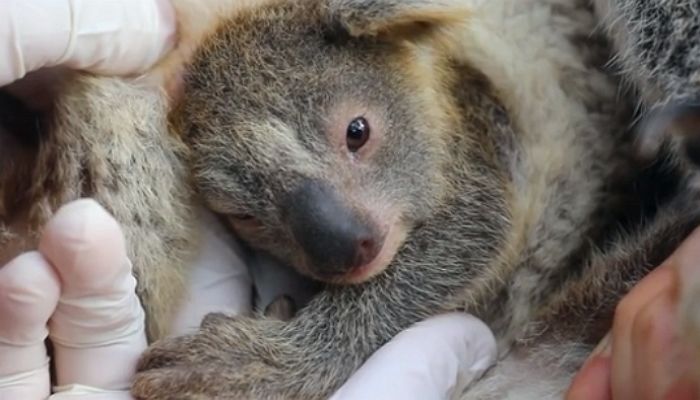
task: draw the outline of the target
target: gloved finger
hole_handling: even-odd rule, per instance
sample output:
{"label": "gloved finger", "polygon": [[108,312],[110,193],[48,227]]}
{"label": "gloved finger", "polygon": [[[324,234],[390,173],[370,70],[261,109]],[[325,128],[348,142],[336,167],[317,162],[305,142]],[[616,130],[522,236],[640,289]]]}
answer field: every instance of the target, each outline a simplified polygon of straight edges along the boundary
{"label": "gloved finger", "polygon": [[70,44],[64,56],[58,63],[77,69],[83,69],[102,74],[125,74],[141,72],[155,64],[174,45],[176,32],[175,13],[169,0],[122,0],[118,2],[107,0],[68,0],[71,4],[73,26]]}
{"label": "gloved finger", "polygon": [[48,263],[37,251],[21,255],[0,269],[0,399],[10,399],[43,400],[50,394],[50,382],[48,357],[44,342],[48,333],[46,328],[47,322],[54,311],[59,298],[60,286],[58,278]]}
{"label": "gloved finger", "polygon": [[196,332],[199,328],[202,320],[207,314],[214,312],[222,312],[233,315],[246,314],[251,311],[252,285],[241,249],[232,236],[212,213],[200,207],[199,212],[200,231],[202,236],[200,253],[192,266],[189,281],[189,297],[185,300],[174,321],[171,331],[173,335],[183,335]]}
{"label": "gloved finger", "polygon": [[0,46],[0,87],[23,77],[29,72],[43,67],[61,65],[103,74],[125,74],[141,72],[155,64],[174,44],[176,31],[175,13],[168,0],[7,0],[0,9],[0,37],[7,38]]}
{"label": "gloved finger", "polygon": [[[484,323],[469,315],[456,313],[439,316],[417,324],[413,327],[402,332],[381,348],[332,396],[330,400],[350,400],[368,398],[390,400],[394,399],[409,400],[440,400],[457,397],[465,387],[477,379],[495,362],[497,351],[495,339],[492,333]],[[387,382],[401,382],[394,385]]]}
{"label": "gloved finger", "polygon": [[53,265],[61,280],[63,289],[57,308],[50,322],[50,337],[53,343],[58,391],[64,386],[76,384],[107,390],[128,390],[134,373],[137,359],[146,346],[143,310],[135,293],[136,282],[131,273],[131,266],[127,258],[125,240],[118,224],[102,207],[92,200],[79,200],[62,207],[47,225],[40,241],[39,249]]}
{"label": "gloved finger", "polygon": [[72,385],[64,391],[55,394],[49,397],[49,400],[133,400],[133,398],[128,391],[109,391],[77,385]]}

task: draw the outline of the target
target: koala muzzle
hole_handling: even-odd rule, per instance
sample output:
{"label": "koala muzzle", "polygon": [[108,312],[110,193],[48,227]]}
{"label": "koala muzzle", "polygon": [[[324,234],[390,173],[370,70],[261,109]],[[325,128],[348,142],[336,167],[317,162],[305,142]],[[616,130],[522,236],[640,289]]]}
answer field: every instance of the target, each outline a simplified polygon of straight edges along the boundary
{"label": "koala muzzle", "polygon": [[306,181],[289,195],[286,206],[288,222],[295,238],[306,254],[310,272],[322,279],[341,276],[369,264],[377,257],[384,243],[384,239],[375,226],[339,200],[334,190],[322,183],[314,181]]}

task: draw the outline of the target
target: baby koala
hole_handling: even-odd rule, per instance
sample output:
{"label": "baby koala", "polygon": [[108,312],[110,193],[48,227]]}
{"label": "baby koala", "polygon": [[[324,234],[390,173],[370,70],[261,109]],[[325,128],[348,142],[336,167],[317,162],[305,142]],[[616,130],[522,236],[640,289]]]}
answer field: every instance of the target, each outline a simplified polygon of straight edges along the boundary
{"label": "baby koala", "polygon": [[415,322],[446,311],[465,310],[487,321],[499,339],[503,357],[487,376],[464,394],[464,399],[560,398],[589,351],[608,329],[618,300],[643,276],[662,261],[699,222],[692,192],[677,189],[659,206],[619,210],[614,202],[621,178],[632,188],[645,177],[626,156],[630,146],[617,111],[626,105],[616,101],[617,82],[600,67],[609,56],[595,32],[597,22],[586,0],[410,1],[312,0],[291,2],[273,1],[222,17],[197,48],[186,68],[183,102],[170,114],[191,155],[189,159],[195,191],[252,247],[270,253],[326,287],[289,322],[212,315],[205,320],[199,334],[157,342],[142,358],[132,393],[142,399],[164,399],[177,392],[185,398],[324,399],[340,386],[375,350]]}
{"label": "baby koala", "polygon": [[[123,224],[153,339],[160,337],[183,293],[187,261],[197,245],[193,237],[193,203],[200,198],[252,248],[271,255],[324,286],[291,320],[210,315],[197,334],[158,341],[143,355],[132,391],[138,399],[326,399],[377,349],[414,323],[441,313],[458,310],[472,313],[487,322],[498,338],[501,356],[496,366],[464,394],[464,399],[559,399],[590,350],[608,329],[618,300],[648,272],[666,258],[699,222],[696,194],[674,175],[659,189],[632,160],[625,106],[617,97],[619,83],[602,67],[610,57],[604,40],[595,34],[598,22],[588,0],[259,0],[240,7],[235,0],[176,1],[182,21],[202,19],[198,29],[183,25],[182,36],[191,48],[184,64],[182,99],[175,105],[139,81],[80,76],[69,82],[45,122],[46,132],[16,175],[0,171],[0,222],[16,237],[31,237],[56,207],[78,196],[94,196]],[[640,188],[665,195],[647,202]],[[7,201],[11,193],[27,200],[21,204]],[[169,60],[164,69],[182,62]]]}

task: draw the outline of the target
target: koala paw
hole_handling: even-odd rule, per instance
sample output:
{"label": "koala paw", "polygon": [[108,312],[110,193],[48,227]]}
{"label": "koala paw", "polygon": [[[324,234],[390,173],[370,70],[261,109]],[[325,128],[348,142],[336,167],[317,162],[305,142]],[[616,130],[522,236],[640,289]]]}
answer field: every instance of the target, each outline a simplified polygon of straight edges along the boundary
{"label": "koala paw", "polygon": [[283,346],[283,341],[275,341],[272,334],[279,329],[281,322],[275,321],[232,318],[219,314],[213,314],[206,317],[198,334],[166,339],[155,343],[144,353],[137,366],[137,372],[131,393],[138,400],[209,399],[293,399],[288,393],[290,389],[284,387],[285,378],[294,374],[286,373],[290,365],[283,361],[294,356],[292,350]]}

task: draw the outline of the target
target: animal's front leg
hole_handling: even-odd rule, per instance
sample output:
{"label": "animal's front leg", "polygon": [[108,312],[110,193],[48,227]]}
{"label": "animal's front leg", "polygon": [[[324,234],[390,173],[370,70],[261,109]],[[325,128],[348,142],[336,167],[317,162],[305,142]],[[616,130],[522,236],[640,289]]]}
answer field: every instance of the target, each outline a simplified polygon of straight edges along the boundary
{"label": "animal's front leg", "polygon": [[[141,399],[172,399],[175,394],[181,398],[252,399],[289,398],[317,399],[326,398],[348,378],[370,354],[406,326],[421,319],[423,315],[408,309],[390,311],[391,305],[366,292],[368,302],[363,304],[360,291],[349,290],[356,296],[342,293],[323,293],[293,320],[285,323],[278,320],[261,320],[210,315],[206,318],[197,334],[157,342],[143,355],[133,389],[134,396]],[[382,315],[377,306],[386,307],[386,315],[402,315],[403,321],[378,320]],[[357,303],[353,305],[350,297],[356,297]]]}
{"label": "animal's front leg", "polygon": [[[493,207],[493,211],[469,214],[470,224],[464,224],[464,215],[453,210],[433,217],[430,222],[413,229],[399,252],[385,271],[368,282],[356,285],[327,288],[318,295],[289,322],[237,318],[209,317],[198,334],[181,338],[169,339],[155,343],[143,356],[133,388],[136,398],[150,400],[185,398],[190,399],[326,399],[335,391],[378,349],[401,331],[426,318],[463,307],[465,303],[465,292],[471,283],[485,279],[493,273],[488,267],[502,248],[507,228],[503,223],[503,210]],[[485,300],[474,292],[466,305],[483,304]],[[465,233],[446,230],[445,226],[459,226]],[[465,196],[467,203],[458,205],[469,211],[471,197]],[[470,234],[475,226],[488,234]]]}
{"label": "animal's front leg", "polygon": [[138,367],[139,371],[132,389],[133,396],[140,399],[257,399],[290,398],[289,377],[295,375],[294,371],[302,360],[302,354],[292,341],[284,340],[283,323],[279,321],[227,317],[220,314],[213,314],[204,319],[199,333],[156,342],[143,356]]}
{"label": "animal's front leg", "polygon": [[468,275],[462,267],[438,268],[424,264],[418,265],[395,265],[381,277],[361,286],[330,289],[320,294],[290,322],[209,316],[198,334],[156,342],[143,356],[133,389],[136,398],[150,400],[181,398],[190,399],[271,399],[325,399],[341,386],[371,354],[402,330],[425,318],[445,311],[464,287]]}

